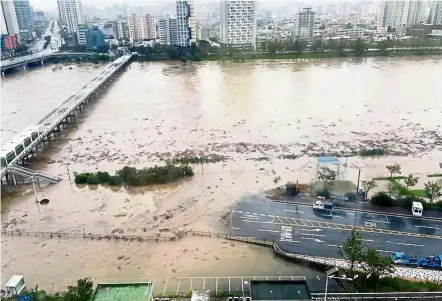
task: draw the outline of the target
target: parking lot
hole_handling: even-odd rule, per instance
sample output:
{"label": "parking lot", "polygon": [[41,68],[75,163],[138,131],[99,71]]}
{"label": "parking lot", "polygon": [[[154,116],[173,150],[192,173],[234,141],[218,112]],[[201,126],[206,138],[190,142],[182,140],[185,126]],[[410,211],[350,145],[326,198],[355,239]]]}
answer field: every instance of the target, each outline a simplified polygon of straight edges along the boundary
{"label": "parking lot", "polygon": [[176,296],[174,295],[184,296],[189,292],[193,290],[209,290],[212,292],[217,292],[222,291],[226,294],[231,293],[231,294],[249,296],[250,288],[250,280],[289,280],[306,279],[302,276],[266,276],[245,276],[241,277],[190,277],[168,278],[158,278],[150,279],[154,282],[153,287],[153,297],[170,296]]}

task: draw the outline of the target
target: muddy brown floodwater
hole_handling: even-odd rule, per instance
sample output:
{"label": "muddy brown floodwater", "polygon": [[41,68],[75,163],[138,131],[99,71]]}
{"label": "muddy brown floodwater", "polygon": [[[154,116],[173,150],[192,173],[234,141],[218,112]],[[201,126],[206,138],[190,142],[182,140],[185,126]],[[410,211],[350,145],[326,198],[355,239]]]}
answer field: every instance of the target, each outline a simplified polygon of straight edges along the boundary
{"label": "muddy brown floodwater", "polygon": [[[349,158],[341,178],[355,181],[360,167],[363,179],[386,175],[385,164],[400,163],[404,174],[415,173],[420,174],[422,187],[426,174],[441,171],[437,163],[442,162],[442,101],[440,89],[442,62],[441,57],[412,57],[407,58],[375,58],[360,60],[267,61],[248,63],[203,62],[186,65],[179,63],[132,63],[110,87],[88,107],[84,113],[48,146],[32,164],[32,168],[59,175],[64,179],[60,184],[37,188],[38,198],[51,200],[48,205],[36,205],[32,187],[24,187],[21,195],[2,203],[2,224],[4,228],[72,232],[143,234],[160,233],[167,235],[179,230],[225,232],[222,217],[241,197],[272,188],[274,177],[281,176],[281,183],[291,181],[310,182],[315,166],[312,155],[322,153],[348,153],[364,147],[387,147],[395,156],[372,159]],[[267,249],[209,238],[187,237],[173,243],[148,243],[44,239],[6,236],[2,238],[2,283],[12,274],[23,273],[31,284],[38,282],[52,290],[60,289],[79,277],[90,276],[97,280],[137,279],[156,276],[235,275],[282,274],[302,275],[315,274],[312,270],[275,259]],[[75,66],[70,70],[37,69],[3,78],[1,85],[2,141],[9,139],[78,89],[99,72],[101,67]],[[108,187],[79,187],[69,181],[66,164],[71,172],[106,170],[112,172],[126,165],[141,167],[159,164],[179,153],[224,155],[230,158],[226,162],[195,167],[196,174],[193,178],[169,185],[114,190]],[[297,155],[295,160],[282,159],[283,155]],[[130,259],[119,260],[123,254]]]}

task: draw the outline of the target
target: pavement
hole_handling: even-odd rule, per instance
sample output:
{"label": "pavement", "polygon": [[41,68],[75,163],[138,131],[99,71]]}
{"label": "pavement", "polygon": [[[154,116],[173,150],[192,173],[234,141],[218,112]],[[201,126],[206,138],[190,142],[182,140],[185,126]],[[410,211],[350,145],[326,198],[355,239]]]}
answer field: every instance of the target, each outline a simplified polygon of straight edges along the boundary
{"label": "pavement", "polygon": [[229,232],[235,235],[250,237],[262,240],[270,240],[276,242],[281,249],[287,252],[315,256],[334,258],[341,258],[338,250],[344,243],[353,227],[363,233],[364,247],[375,247],[382,255],[388,255],[397,251],[405,252],[410,255],[425,256],[442,253],[442,220],[431,218],[393,215],[386,212],[367,212],[341,208],[332,212],[315,210],[309,205],[276,203],[259,196],[253,196],[240,202],[231,214],[231,228]]}

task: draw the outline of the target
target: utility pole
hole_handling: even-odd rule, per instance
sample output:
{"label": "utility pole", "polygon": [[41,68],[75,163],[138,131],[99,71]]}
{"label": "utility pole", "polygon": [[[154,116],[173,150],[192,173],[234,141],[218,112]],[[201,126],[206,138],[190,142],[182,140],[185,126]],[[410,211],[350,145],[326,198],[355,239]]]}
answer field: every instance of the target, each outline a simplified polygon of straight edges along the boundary
{"label": "utility pole", "polygon": [[359,169],[358,176],[357,187],[356,196],[358,194],[359,190],[360,179],[361,169]]}
{"label": "utility pole", "polygon": [[67,172],[69,179],[69,180],[72,185],[70,174],[69,167],[69,163],[66,164]]}

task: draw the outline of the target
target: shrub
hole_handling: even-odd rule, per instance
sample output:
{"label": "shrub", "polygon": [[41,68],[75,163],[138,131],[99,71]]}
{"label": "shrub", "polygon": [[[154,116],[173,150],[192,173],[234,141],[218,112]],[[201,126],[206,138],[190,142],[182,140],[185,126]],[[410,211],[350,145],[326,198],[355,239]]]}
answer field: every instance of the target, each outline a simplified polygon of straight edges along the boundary
{"label": "shrub", "polygon": [[360,150],[359,153],[360,156],[379,156],[388,155],[388,150],[380,148],[377,148],[369,149],[364,148]]}
{"label": "shrub", "polygon": [[110,176],[108,172],[100,172],[100,171],[96,173],[96,175],[98,178],[101,184],[102,183],[107,183],[109,180]]}
{"label": "shrub", "polygon": [[100,184],[100,180],[99,179],[96,175],[92,174],[87,178],[87,184],[92,185],[96,185]]}
{"label": "shrub", "polygon": [[126,181],[127,177],[132,174],[135,174],[137,170],[137,169],[132,167],[126,166],[119,170],[115,173],[123,179],[123,181]]}
{"label": "shrub", "polygon": [[295,196],[299,194],[300,192],[299,188],[297,184],[292,182],[287,182],[287,184],[285,186],[285,191],[287,196]]}
{"label": "shrub", "polygon": [[75,180],[74,180],[76,184],[86,184],[89,176],[93,174],[89,173],[78,173],[74,172]]}
{"label": "shrub", "polygon": [[118,186],[122,184],[122,178],[120,176],[116,175],[117,176],[110,176],[109,179],[109,185],[112,186]]}
{"label": "shrub", "polygon": [[383,192],[379,192],[372,196],[371,200],[370,198],[370,203],[375,205],[386,206],[392,206],[394,205],[394,201],[387,193]]}
{"label": "shrub", "polygon": [[320,190],[316,190],[316,195],[319,196],[329,198],[330,196],[330,191],[327,189],[318,189]]}

